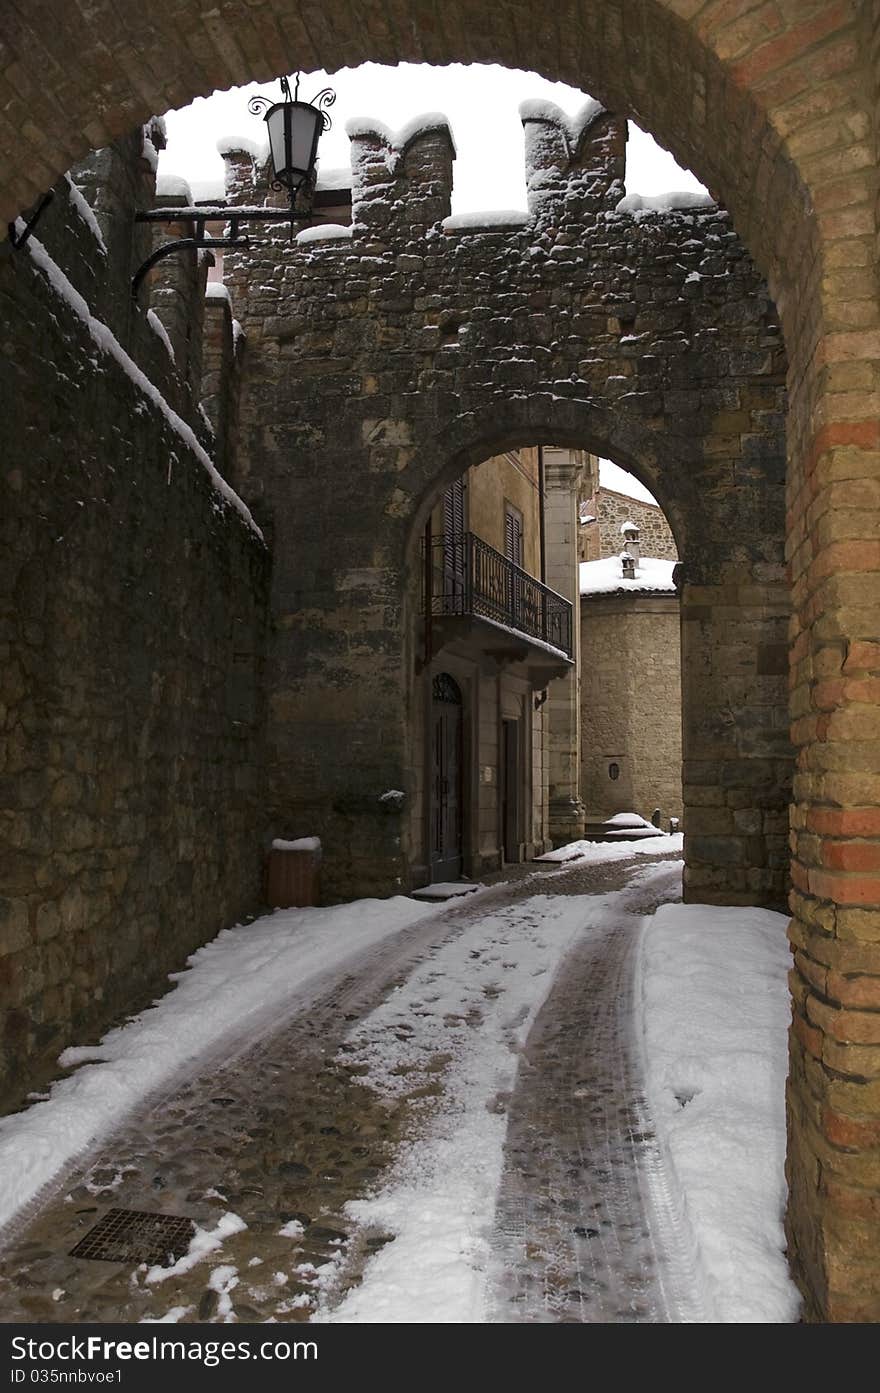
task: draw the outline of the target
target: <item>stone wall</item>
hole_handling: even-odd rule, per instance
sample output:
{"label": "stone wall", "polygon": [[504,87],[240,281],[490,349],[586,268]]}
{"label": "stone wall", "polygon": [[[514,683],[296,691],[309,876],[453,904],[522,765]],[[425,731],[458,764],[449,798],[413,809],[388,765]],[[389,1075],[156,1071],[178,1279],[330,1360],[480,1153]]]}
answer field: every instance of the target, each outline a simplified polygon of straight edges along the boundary
{"label": "stone wall", "polygon": [[[215,478],[191,425],[159,402],[151,381],[180,406],[190,387],[172,380],[173,367],[162,339],[130,298],[132,212],[96,210],[107,241],[104,251],[85,210],[63,182],[32,243],[18,251],[0,247],[0,396],[4,426],[0,513],[0,845],[0,1102],[15,1102],[67,1044],[94,1039],[113,1018],[165,986],[165,975],[206,939],[257,906],[261,898],[263,672],[268,564],[267,548]],[[148,198],[152,171],[141,157],[139,136],[95,159],[131,189],[143,177]],[[92,319],[78,294],[103,309],[117,336]],[[61,260],[76,289],[53,268]],[[95,191],[85,172],[77,173],[87,193]]]}
{"label": "stone wall", "polygon": [[580,527],[581,560],[588,561],[619,554],[622,549],[621,525],[631,519],[639,529],[641,554],[647,557],[678,560],[678,553],[673,535],[660,507],[601,487],[592,498],[585,500],[586,511],[597,519]]}
{"label": "stone wall", "polygon": [[[731,781],[761,829],[755,837],[732,827],[725,840],[693,836],[686,845],[689,896],[779,901],[785,883],[785,814],[791,775],[782,666],[770,676],[770,707],[752,708],[748,684],[770,652],[784,655],[787,594],[783,562],[785,356],[774,307],[724,211],[712,206],[669,213],[622,208],[626,124],[593,105],[573,124],[542,104],[524,116],[530,213],[519,220],[449,220],[454,147],[446,124],[434,120],[399,137],[363,124],[353,138],[352,226],[310,229],[292,246],[278,234],[253,256],[229,251],[223,263],[235,310],[246,331],[236,482],[275,544],[273,615],[277,634],[271,669],[268,800],[276,835],[320,834],[325,846],[325,883],[341,896],[405,887],[409,872],[408,813],[390,815],[378,802],[388,787],[413,792],[409,722],[414,676],[410,643],[420,594],[417,546],[424,520],[446,483],[470,465],[508,448],[553,442],[598,453],[634,470],[660,501],[680,540],[685,564],[684,605],[693,596],[701,690],[685,703],[689,784],[723,808]],[[269,197],[265,172],[243,153],[229,157],[231,196],[250,205]]]}
{"label": "stone wall", "polygon": [[[659,806],[667,830],[669,817],[682,818],[681,749],[681,672],[678,598],[674,595],[640,593],[584,596],[581,600],[581,709],[582,733],[581,794],[588,820],[601,820],[617,812],[634,811],[649,819]],[[617,765],[617,778],[609,777],[610,765]],[[699,816],[699,809],[690,809],[688,817]]]}

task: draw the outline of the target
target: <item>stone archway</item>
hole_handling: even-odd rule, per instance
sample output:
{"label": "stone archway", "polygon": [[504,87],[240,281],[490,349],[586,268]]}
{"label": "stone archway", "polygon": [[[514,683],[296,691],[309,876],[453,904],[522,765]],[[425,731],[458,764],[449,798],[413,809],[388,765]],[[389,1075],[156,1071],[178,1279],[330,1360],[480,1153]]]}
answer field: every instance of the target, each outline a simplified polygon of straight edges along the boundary
{"label": "stone archway", "polygon": [[[400,785],[389,729],[410,703],[373,702],[363,668],[350,657],[350,634],[370,611],[372,678],[389,694],[410,681],[411,663],[400,664],[411,584],[402,588],[397,539],[420,529],[440,489],[463,469],[505,446],[601,442],[599,452],[630,463],[660,501],[677,534],[684,572],[686,806],[693,808],[686,853],[688,895],[694,899],[780,904],[787,893],[785,829],[792,766],[785,721],[785,632],[789,610],[783,567],[785,354],[773,304],[724,213],[713,207],[635,220],[621,204],[625,125],[602,109],[587,111],[576,132],[561,114],[544,109],[525,118],[531,215],[519,226],[449,222],[453,148],[446,124],[434,119],[399,147],[382,131],[363,128],[354,141],[351,235],[312,235],[294,248],[262,253],[257,277],[246,254],[230,253],[224,267],[236,312],[254,344],[244,364],[236,483],[274,539],[277,650],[280,719],[270,722],[271,804],[279,816],[318,819],[332,844],[378,846],[389,824],[370,807],[370,788]],[[368,750],[359,775],[349,766],[314,788],[302,768],[300,730],[313,722],[313,682],[322,678],[348,690],[335,740]],[[236,200],[264,197],[263,175],[246,152],[229,154]],[[407,878],[404,828],[386,870],[374,853],[368,863],[379,884]],[[345,515],[346,540],[334,565],[313,519]],[[364,893],[363,870],[345,870],[338,893]],[[329,835],[333,824],[346,804],[347,834]],[[325,613],[317,652],[312,615]]]}
{"label": "stone archway", "polygon": [[239,0],[206,10],[198,2],[145,8],[131,0],[5,12],[0,33],[6,54],[0,92],[4,216],[14,216],[79,156],[147,116],[212,88],[299,67],[377,60],[500,61],[582,84],[620,111],[634,114],[720,195],[770,284],[785,325],[790,364],[788,548],[797,614],[792,630],[793,735],[800,754],[793,815],[794,940],[798,950],[791,1097],[791,1240],[814,1309],[836,1319],[877,1317],[877,1240],[868,1236],[877,1185],[878,910],[880,894],[876,692],[880,667],[876,622],[880,321],[878,298],[877,65],[880,13],[876,0],[811,0],[793,7],[737,7],[700,0],[633,0],[624,17],[616,4],[571,5],[558,29],[502,0],[490,12],[452,0],[440,17],[416,0],[393,11],[368,3],[306,16],[297,0],[270,0],[258,9]]}

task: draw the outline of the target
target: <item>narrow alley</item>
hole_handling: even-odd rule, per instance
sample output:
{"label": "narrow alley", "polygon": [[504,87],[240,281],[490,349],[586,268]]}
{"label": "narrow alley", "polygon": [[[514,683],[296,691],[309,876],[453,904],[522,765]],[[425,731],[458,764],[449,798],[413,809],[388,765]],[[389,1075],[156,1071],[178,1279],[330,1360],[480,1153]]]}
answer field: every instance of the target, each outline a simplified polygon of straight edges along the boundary
{"label": "narrow alley", "polygon": [[[247,1033],[219,1034],[213,1048],[168,1080],[34,1197],[7,1231],[0,1273],[0,1309],[6,1322],[231,1321],[683,1322],[708,1319],[648,1111],[633,1004],[642,916],[679,895],[680,863],[670,854],[529,873],[437,908],[413,905],[412,920],[382,939],[352,950],[289,994],[272,1019]],[[100,1068],[101,1049],[81,1052],[80,1072]],[[156,1214],[184,1221],[161,1232]]]}

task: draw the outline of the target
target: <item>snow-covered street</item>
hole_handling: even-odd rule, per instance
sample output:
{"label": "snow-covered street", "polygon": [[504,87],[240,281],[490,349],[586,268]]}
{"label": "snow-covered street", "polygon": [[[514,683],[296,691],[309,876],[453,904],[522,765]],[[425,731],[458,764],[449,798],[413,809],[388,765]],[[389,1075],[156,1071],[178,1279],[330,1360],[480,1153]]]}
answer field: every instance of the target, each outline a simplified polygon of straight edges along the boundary
{"label": "snow-covered street", "polygon": [[[5,1321],[621,1322],[782,1321],[797,1319],[798,1301],[782,1255],[783,1088],[787,1018],[785,919],[769,913],[679,906],[680,864],[667,841],[590,847],[581,858],[438,906],[402,898],[315,910],[283,911],[223,934],[197,953],[164,1000],[90,1049],[68,1050],[62,1060],[73,1072],[31,1107],[0,1122],[0,1211],[6,1224],[0,1267],[0,1314]],[[181,1217],[196,1226],[165,1260],[140,1260],[135,1247],[100,1261],[70,1254],[111,1208]],[[761,1048],[741,1049],[744,1028]]]}

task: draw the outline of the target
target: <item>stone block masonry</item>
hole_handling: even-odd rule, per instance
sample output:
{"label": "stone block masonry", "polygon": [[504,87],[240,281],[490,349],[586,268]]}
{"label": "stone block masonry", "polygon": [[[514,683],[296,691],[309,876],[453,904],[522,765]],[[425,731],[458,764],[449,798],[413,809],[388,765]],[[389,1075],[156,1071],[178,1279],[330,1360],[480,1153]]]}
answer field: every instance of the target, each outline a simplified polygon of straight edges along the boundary
{"label": "stone block masonry", "polygon": [[[209,476],[197,437],[150,398],[116,337],[117,355],[97,339],[73,303],[79,291],[103,308],[141,367],[175,400],[168,353],[142,312],[130,307],[130,262],[108,238],[107,252],[61,185],[54,206],[37,231],[45,252],[0,248],[0,388],[4,425],[0,517],[0,1103],[15,1103],[65,1045],[93,1040],[121,1012],[165,988],[167,971],[182,966],[189,952],[258,905],[261,895],[263,674],[269,561],[264,543]],[[73,286],[46,271],[52,256],[62,260]],[[131,209],[116,225],[118,239],[131,240]],[[189,390],[178,383],[178,405]]]}
{"label": "stone block masonry", "polygon": [[622,548],[621,526],[631,519],[639,529],[641,554],[648,557],[672,560],[678,560],[678,552],[673,535],[659,507],[603,487],[585,502],[585,508],[596,520],[580,527],[581,559],[587,561],[619,554]]}
{"label": "stone block masonry", "polygon": [[[582,596],[580,604],[582,675],[581,691],[583,752],[581,766],[581,792],[589,821],[599,821],[613,813],[635,811],[648,819],[659,805],[667,830],[669,817],[681,819],[681,705],[680,616],[676,595],[641,593]],[[736,826],[734,809],[714,807],[707,822],[692,795],[687,821],[692,833],[729,832]],[[617,765],[615,777],[609,777],[609,765]]]}
{"label": "stone block masonry", "polygon": [[[708,806],[728,818],[724,834],[686,836],[687,892],[692,898],[778,903],[786,893],[785,811],[791,785],[783,656],[789,600],[783,565],[785,356],[774,306],[723,210],[712,204],[670,211],[622,206],[626,124],[593,103],[573,122],[543,102],[524,108],[529,214],[449,218],[454,146],[443,118],[433,118],[398,135],[362,122],[353,133],[352,225],[317,229],[224,258],[226,281],[246,335],[235,481],[274,543],[274,642],[270,676],[269,801],[277,835],[320,834],[325,852],[325,889],[343,896],[407,886],[409,811],[389,811],[377,802],[385,788],[415,788],[410,730],[415,666],[412,644],[419,590],[417,542],[425,517],[445,485],[466,467],[510,447],[554,443],[612,458],[641,478],[665,509],[684,563],[683,606],[690,623],[684,699],[686,777],[705,826]],[[250,205],[269,198],[265,172],[246,151],[228,155],[230,198]],[[752,818],[733,821],[729,790]]]}

